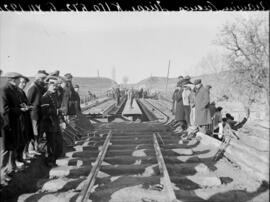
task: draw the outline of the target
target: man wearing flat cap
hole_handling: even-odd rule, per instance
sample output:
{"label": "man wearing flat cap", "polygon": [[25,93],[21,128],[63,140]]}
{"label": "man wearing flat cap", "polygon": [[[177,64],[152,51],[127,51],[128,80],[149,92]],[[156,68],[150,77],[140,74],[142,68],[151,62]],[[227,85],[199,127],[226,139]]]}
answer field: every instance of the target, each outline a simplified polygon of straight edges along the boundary
{"label": "man wearing flat cap", "polygon": [[35,77],[35,79],[30,85],[27,91],[27,97],[30,104],[33,108],[30,114],[31,114],[32,123],[34,132],[35,141],[33,142],[32,143],[33,148],[30,148],[30,153],[36,154],[40,154],[38,152],[38,142],[42,134],[40,134],[40,117],[41,113],[40,104],[42,95],[46,92],[45,81],[44,83],[45,78],[49,75],[43,70],[39,70]]}
{"label": "man wearing flat cap", "polygon": [[60,71],[58,70],[55,71],[49,74],[50,76],[54,76],[59,77],[60,73]]}
{"label": "man wearing flat cap", "polygon": [[72,84],[72,80],[73,76],[69,73],[68,73],[64,75],[65,80],[65,84],[63,97],[61,106],[61,110],[66,119],[69,120],[69,117],[77,114],[76,105],[76,93],[74,89]]}
{"label": "man wearing flat cap", "polygon": [[199,128],[201,132],[206,133],[207,128],[208,128],[211,123],[211,118],[209,106],[210,104],[210,98],[208,89],[203,86],[201,82],[201,79],[197,79],[194,81],[195,89],[196,87],[195,104],[195,124],[200,127]]}
{"label": "man wearing flat cap", "polygon": [[0,90],[0,113],[4,120],[3,127],[3,135],[2,133],[3,139],[3,155],[1,158],[2,162],[1,169],[1,178],[6,179],[16,171],[17,167],[15,159],[16,159],[16,151],[19,145],[22,134],[22,123],[19,118],[22,113],[27,109],[20,104],[22,104],[19,98],[19,94],[18,87],[20,80],[20,78],[24,76],[15,72],[10,72],[5,74],[8,79],[7,82]]}
{"label": "man wearing flat cap", "polygon": [[61,156],[63,148],[63,141],[60,126],[60,116],[57,108],[57,99],[56,95],[57,83],[58,78],[51,75],[48,79],[48,89],[46,93],[42,96],[41,101],[41,110],[42,114],[41,119],[40,125],[41,123],[41,131],[45,133],[46,134],[47,148],[48,157],[47,160],[47,165],[51,167],[57,166],[56,165],[56,159]]}

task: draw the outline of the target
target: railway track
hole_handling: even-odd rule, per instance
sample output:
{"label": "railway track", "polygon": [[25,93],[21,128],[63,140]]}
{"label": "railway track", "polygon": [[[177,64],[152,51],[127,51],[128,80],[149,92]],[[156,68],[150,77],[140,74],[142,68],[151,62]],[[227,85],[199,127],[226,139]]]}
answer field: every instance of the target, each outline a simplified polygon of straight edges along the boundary
{"label": "railway track", "polygon": [[[97,123],[93,124],[94,129],[89,134],[82,136],[62,159],[57,160],[57,167],[50,170],[49,179],[41,180],[39,190],[34,193],[21,195],[18,201],[83,201],[104,202],[108,201],[115,202],[146,202],[199,201],[244,201],[238,198],[244,198],[250,200],[264,192],[266,188],[246,173],[241,171],[226,159],[222,159],[217,162],[212,160],[219,148],[199,137],[180,142],[181,138],[177,136],[164,124],[171,120],[164,106],[157,102],[143,100],[139,103],[148,109],[148,113],[153,112],[159,121],[142,122],[138,123],[128,121],[104,123]],[[254,190],[241,191],[240,188],[252,186]],[[120,109],[113,112],[120,113]]]}

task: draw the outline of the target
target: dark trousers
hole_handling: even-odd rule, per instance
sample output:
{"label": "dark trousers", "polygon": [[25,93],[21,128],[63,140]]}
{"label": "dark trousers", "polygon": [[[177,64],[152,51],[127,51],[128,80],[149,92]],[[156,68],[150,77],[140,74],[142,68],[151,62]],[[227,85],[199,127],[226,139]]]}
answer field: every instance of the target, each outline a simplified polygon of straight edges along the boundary
{"label": "dark trousers", "polygon": [[184,115],[187,126],[188,128],[191,124],[190,123],[190,113],[191,109],[189,105],[188,106],[184,106]]}
{"label": "dark trousers", "polygon": [[131,98],[130,103],[130,107],[132,107],[134,98]]}
{"label": "dark trousers", "polygon": [[20,145],[19,145],[16,151],[16,160],[20,162],[24,161],[23,160],[23,153],[26,146],[24,143],[24,145],[22,144]]}
{"label": "dark trousers", "polygon": [[62,134],[59,127],[59,130],[58,128],[57,132],[46,132],[47,145],[47,149],[48,161],[49,162],[55,163],[57,158],[58,158],[62,155],[63,149],[63,139]]}

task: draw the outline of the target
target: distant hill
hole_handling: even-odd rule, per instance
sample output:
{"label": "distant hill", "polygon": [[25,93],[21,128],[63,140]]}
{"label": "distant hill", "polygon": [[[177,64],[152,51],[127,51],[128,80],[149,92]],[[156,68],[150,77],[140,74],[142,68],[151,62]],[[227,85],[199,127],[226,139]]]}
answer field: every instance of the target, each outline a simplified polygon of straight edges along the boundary
{"label": "distant hill", "polygon": [[[235,98],[236,94],[234,96],[231,90],[228,86],[231,86],[230,81],[227,79],[229,75],[229,72],[225,71],[223,72],[212,74],[205,74],[200,76],[192,77],[191,78],[192,83],[194,80],[199,78],[202,79],[202,83],[205,85],[211,85],[212,87],[211,92],[212,100],[216,100],[221,99],[224,95]],[[177,78],[170,78],[168,79],[167,92],[165,92],[166,86],[166,77],[150,77],[141,81],[136,84],[137,87],[142,87],[148,89],[154,89],[159,91],[164,95],[170,99],[175,88],[178,80]]]}
{"label": "distant hill", "polygon": [[[104,94],[108,89],[117,84],[116,82],[108,78],[102,77],[74,77],[73,80],[73,84],[78,84],[80,87],[80,96],[83,97],[87,95],[88,95],[88,91],[90,91],[98,96]],[[7,79],[6,77],[1,77],[0,83],[0,87],[3,86]],[[30,81],[28,84],[29,85],[34,79],[34,77],[29,77]]]}

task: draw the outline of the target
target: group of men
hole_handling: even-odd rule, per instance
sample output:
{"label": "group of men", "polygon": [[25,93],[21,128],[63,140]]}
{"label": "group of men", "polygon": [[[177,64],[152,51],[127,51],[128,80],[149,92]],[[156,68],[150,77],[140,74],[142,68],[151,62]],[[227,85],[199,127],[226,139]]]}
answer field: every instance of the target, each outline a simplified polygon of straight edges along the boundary
{"label": "group of men", "polygon": [[196,125],[202,132],[206,132],[207,126],[211,124],[210,105],[210,94],[209,89],[203,86],[201,79],[196,79],[192,84],[190,76],[182,77],[184,76],[179,76],[178,79],[177,86],[173,94],[172,99],[173,100],[172,111],[175,116],[175,120],[179,125],[178,131],[180,132],[187,129],[188,127]]}
{"label": "group of men", "polygon": [[23,91],[30,80],[25,76],[19,73],[13,72],[9,72],[5,74],[7,81],[0,90],[0,102],[1,128],[2,146],[0,166],[1,166],[1,184],[7,183],[15,173],[27,163],[36,155],[40,155],[40,139],[46,138],[46,164],[51,167],[56,166],[56,159],[62,155],[63,143],[62,131],[66,126],[71,116],[76,116],[80,111],[80,98],[78,94],[79,85],[72,86],[72,76],[69,72],[62,77],[59,71],[48,73],[44,70],[39,70],[36,75],[34,80],[28,87],[27,92]]}
{"label": "group of men", "polygon": [[179,75],[177,85],[172,97],[173,100],[172,111],[175,116],[175,120],[174,125],[177,126],[175,131],[180,132],[184,131],[189,128],[195,128],[204,133],[215,137],[218,139],[224,138],[224,127],[229,128],[235,131],[242,127],[246,122],[249,116],[249,113],[240,123],[236,122],[231,114],[227,113],[226,117],[222,117],[222,107],[216,107],[214,102],[210,102],[210,89],[213,88],[209,85],[204,87],[202,83],[201,79],[196,79],[192,84],[190,76],[183,77]]}

